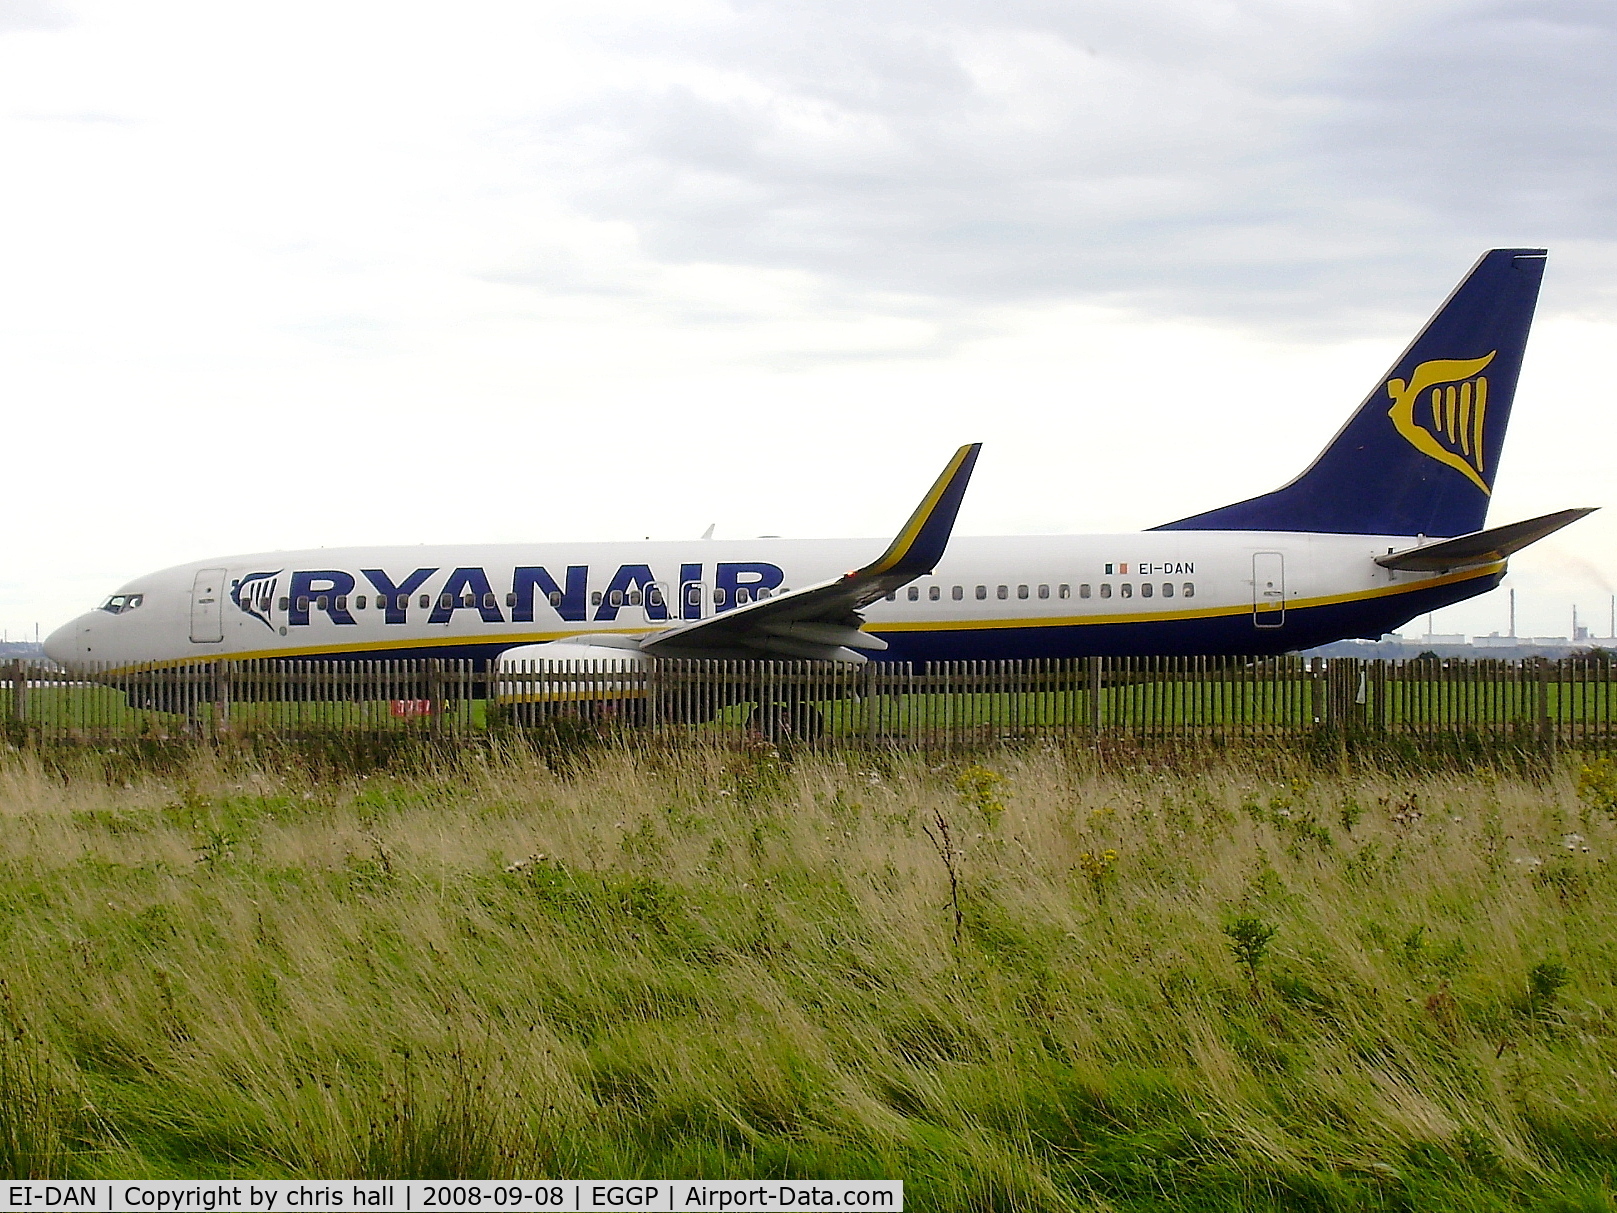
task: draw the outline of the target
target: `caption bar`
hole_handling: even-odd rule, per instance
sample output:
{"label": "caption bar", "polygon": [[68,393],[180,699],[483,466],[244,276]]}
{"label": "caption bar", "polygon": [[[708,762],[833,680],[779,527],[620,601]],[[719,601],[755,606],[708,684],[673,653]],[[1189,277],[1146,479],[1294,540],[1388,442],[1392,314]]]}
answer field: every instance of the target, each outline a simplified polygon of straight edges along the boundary
{"label": "caption bar", "polygon": [[902,1211],[903,1181],[702,1181],[698,1180],[574,1181],[284,1181],[100,1181],[93,1183],[16,1182],[0,1184],[0,1213],[26,1210],[30,1213],[133,1211],[140,1213],[297,1213],[334,1210],[385,1213],[516,1210],[547,1213],[580,1213],[598,1210],[630,1210],[639,1213],[720,1213],[842,1209]]}

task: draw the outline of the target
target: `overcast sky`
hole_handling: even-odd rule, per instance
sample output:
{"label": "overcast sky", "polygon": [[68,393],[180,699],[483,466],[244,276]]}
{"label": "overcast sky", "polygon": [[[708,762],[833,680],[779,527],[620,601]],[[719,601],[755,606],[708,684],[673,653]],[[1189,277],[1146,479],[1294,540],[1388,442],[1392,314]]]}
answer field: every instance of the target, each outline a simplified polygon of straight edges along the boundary
{"label": "overcast sky", "polygon": [[[1134,530],[1278,486],[1314,456],[1476,257],[1489,246],[1549,246],[1551,258],[1489,521],[1612,501],[1617,320],[1617,5],[1566,0],[1245,0],[707,3],[94,3],[0,0],[0,379],[9,524],[0,551],[0,623],[13,637],[61,623],[137,573],[223,553],[338,544],[697,536],[712,521],[723,535],[890,535],[958,443],[987,443],[959,525],[972,534]],[[1603,634],[1617,580],[1617,510],[1608,510],[1515,558],[1521,632],[1566,635],[1574,602]],[[1438,631],[1505,630],[1503,593],[1438,613]]]}

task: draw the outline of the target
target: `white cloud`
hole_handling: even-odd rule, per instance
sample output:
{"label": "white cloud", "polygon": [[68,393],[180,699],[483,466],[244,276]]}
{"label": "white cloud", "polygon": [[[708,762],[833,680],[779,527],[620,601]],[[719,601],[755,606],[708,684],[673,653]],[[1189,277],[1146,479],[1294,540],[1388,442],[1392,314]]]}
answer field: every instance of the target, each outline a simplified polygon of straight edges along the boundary
{"label": "white cloud", "polygon": [[1417,276],[1464,261],[1489,244],[1611,238],[1613,13],[1584,3],[1461,4],[1027,4],[738,6],[718,19],[692,21],[665,11],[616,45],[639,66],[632,85],[604,90],[534,124],[546,164],[585,211],[632,222],[657,259],[809,268],[852,290],[901,291],[968,301],[1098,298],[1225,318],[1291,319],[1302,301],[1315,327],[1324,319],[1363,327],[1368,311],[1425,306]]}
{"label": "white cloud", "polygon": [[55,29],[69,24],[69,18],[65,8],[52,0],[0,0],[0,33],[22,31]]}

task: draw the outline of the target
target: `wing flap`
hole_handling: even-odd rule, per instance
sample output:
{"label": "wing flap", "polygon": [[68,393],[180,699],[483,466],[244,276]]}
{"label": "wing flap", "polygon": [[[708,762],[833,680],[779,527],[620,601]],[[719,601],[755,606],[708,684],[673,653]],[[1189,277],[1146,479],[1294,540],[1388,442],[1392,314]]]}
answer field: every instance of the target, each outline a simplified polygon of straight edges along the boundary
{"label": "wing flap", "polygon": [[783,622],[767,623],[762,626],[763,631],[773,636],[797,639],[820,644],[878,651],[884,651],[889,647],[886,641],[849,625],[823,622]]}

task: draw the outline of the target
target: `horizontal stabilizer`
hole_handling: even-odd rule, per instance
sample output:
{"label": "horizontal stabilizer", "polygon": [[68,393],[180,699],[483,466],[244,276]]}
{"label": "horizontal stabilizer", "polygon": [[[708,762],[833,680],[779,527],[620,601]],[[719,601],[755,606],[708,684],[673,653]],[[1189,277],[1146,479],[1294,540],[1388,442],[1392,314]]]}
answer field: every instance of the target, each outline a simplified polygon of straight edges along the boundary
{"label": "horizontal stabilizer", "polygon": [[1593,512],[1594,507],[1563,510],[1536,518],[1481,531],[1375,558],[1377,564],[1390,569],[1405,571],[1439,571],[1499,561]]}

